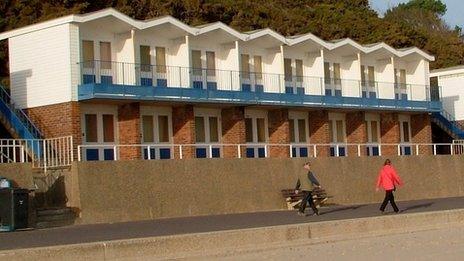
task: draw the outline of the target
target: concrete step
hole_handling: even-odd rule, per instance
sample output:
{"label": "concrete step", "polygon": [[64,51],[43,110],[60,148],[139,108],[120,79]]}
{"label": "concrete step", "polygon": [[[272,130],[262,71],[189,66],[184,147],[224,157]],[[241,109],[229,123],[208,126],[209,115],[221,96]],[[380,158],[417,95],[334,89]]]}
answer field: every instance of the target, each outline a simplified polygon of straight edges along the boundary
{"label": "concrete step", "polygon": [[65,208],[50,208],[38,209],[36,212],[36,228],[47,228],[64,226],[73,225],[76,218],[76,214],[71,210],[73,209],[64,207]]}

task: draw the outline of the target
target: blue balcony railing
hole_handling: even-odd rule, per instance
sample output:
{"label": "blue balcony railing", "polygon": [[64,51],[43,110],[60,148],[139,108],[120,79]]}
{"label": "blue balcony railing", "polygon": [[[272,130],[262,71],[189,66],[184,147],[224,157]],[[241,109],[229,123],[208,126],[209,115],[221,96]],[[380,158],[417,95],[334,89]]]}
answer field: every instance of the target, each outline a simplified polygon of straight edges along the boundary
{"label": "blue balcony railing", "polygon": [[[409,95],[388,99],[381,98],[386,94],[395,92],[397,86],[393,83],[385,83],[377,82],[368,84],[357,80],[333,79],[326,79],[318,77],[294,76],[274,74],[181,67],[148,65],[114,62],[90,61],[80,63],[81,79],[78,91],[79,100],[99,98],[114,99],[176,101],[247,104],[260,104],[313,107],[358,108],[427,111],[438,111],[442,108],[440,101],[430,101],[427,94],[428,90],[427,86],[406,86]],[[411,100],[413,87],[417,93],[423,92],[424,100]]]}

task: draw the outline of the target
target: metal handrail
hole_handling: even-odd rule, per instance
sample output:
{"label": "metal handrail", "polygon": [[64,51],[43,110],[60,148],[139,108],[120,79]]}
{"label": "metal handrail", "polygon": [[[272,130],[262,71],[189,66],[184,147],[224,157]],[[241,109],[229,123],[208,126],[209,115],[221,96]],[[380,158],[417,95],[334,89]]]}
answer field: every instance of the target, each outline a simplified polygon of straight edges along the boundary
{"label": "metal handrail", "polygon": [[24,112],[22,109],[15,108],[12,102],[11,96],[8,93],[2,85],[0,85],[0,97],[1,99],[5,104],[21,121],[26,128],[38,139],[43,138],[43,135],[40,130]]}

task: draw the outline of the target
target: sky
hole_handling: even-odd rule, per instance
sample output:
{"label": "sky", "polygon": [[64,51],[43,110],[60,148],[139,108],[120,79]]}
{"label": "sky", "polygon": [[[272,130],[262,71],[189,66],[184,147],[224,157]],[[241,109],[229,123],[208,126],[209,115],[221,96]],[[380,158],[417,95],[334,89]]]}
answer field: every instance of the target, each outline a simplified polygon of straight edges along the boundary
{"label": "sky", "polygon": [[[464,0],[442,0],[442,2],[446,4],[447,8],[447,12],[444,16],[445,21],[452,27],[456,25],[464,28]],[[385,11],[391,7],[393,7],[400,3],[409,2],[406,0],[370,0],[371,5],[374,10],[378,11],[378,13],[382,15]]]}

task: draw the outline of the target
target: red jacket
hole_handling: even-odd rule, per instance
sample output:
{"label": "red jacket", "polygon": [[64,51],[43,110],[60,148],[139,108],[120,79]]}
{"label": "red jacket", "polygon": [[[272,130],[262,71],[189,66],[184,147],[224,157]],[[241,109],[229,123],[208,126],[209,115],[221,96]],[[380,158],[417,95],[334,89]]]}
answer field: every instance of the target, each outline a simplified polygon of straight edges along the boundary
{"label": "red jacket", "polygon": [[393,190],[397,185],[401,185],[403,184],[395,169],[392,166],[388,165],[384,165],[380,171],[377,182],[377,188],[381,187],[385,190]]}

